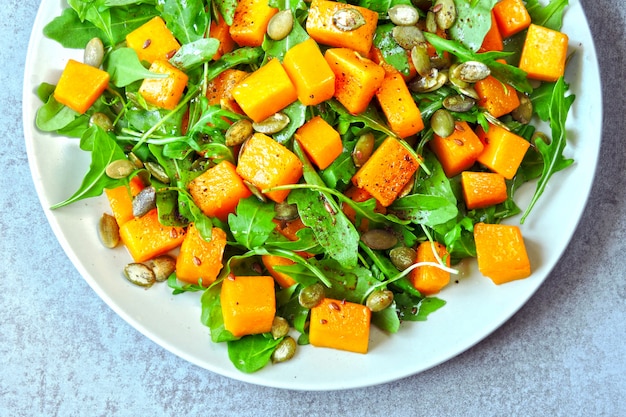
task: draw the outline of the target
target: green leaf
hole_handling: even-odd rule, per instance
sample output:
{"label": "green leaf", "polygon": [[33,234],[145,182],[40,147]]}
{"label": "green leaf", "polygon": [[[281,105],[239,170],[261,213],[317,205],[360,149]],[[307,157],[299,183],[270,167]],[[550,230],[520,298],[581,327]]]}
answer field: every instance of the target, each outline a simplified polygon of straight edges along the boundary
{"label": "green leaf", "polygon": [[204,2],[200,0],[157,0],[157,10],[161,12],[161,16],[166,22],[168,27],[176,38],[183,44],[187,44],[203,38],[208,31],[209,23],[209,19]]}
{"label": "green leaf", "polygon": [[213,342],[217,343],[237,340],[238,338],[232,335],[232,333],[225,329],[222,312],[220,297],[221,285],[217,284],[209,287],[201,296],[201,322],[210,329],[211,339]]}
{"label": "green leaf", "polygon": [[435,297],[429,297],[417,300],[406,293],[403,293],[396,295],[395,299],[400,319],[404,321],[426,321],[429,315],[442,307],[447,303],[443,300]]}
{"label": "green leaf", "polygon": [[562,76],[554,85],[551,100],[549,117],[552,137],[549,143],[540,140],[536,142],[536,148],[540,153],[544,162],[542,173],[532,198],[521,219],[521,223],[523,223],[540,197],[543,193],[549,180],[553,174],[571,165],[575,161],[564,157],[563,152],[566,146],[567,136],[565,125],[568,113],[575,98],[573,95],[566,96],[567,87]]}
{"label": "green leaf", "polygon": [[248,249],[253,249],[261,247],[266,241],[276,226],[273,220],[275,214],[272,204],[262,202],[253,196],[240,201],[236,209],[236,214],[229,215],[228,222],[232,234],[238,243]]}
{"label": "green leaf", "polygon": [[209,38],[202,38],[190,43],[184,44],[181,47],[169,61],[173,65],[184,72],[187,72],[200,66],[204,63],[212,60],[219,47],[219,42],[217,39]]}
{"label": "green leaf", "polygon": [[50,95],[47,102],[37,110],[35,123],[38,129],[47,132],[54,132],[64,128],[71,124],[79,115],[78,113],[66,106],[58,102],[53,95]]}
{"label": "green leaf", "polygon": [[93,197],[101,195],[104,189],[119,185],[119,180],[114,180],[106,175],[105,170],[108,164],[117,159],[125,159],[126,156],[123,150],[111,136],[95,125],[85,131],[80,142],[87,141],[93,144],[91,151],[92,161],[88,172],[84,178],[80,187],[71,197],[64,201],[53,205],[50,209],[55,209],[86,198]]}
{"label": "green leaf", "polygon": [[65,8],[59,17],[55,18],[46,25],[43,30],[43,34],[48,38],[57,41],[65,48],[78,49],[84,48],[91,38],[95,37],[104,38],[104,32],[89,22],[81,21],[76,11],[70,8]]}
{"label": "green leaf", "polygon": [[282,338],[276,339],[259,334],[245,336],[238,340],[228,341],[228,357],[237,369],[245,373],[252,373],[261,369],[269,363],[272,355],[277,345],[281,342]]}
{"label": "green leaf", "polygon": [[485,36],[491,26],[491,10],[498,0],[480,0],[469,2],[466,0],[454,0],[457,12],[457,17],[455,22],[449,30],[451,37],[457,40],[462,44],[473,51],[477,51],[482,45]]}
{"label": "green leaf", "polygon": [[391,65],[403,74],[408,75],[410,70],[409,67],[409,57],[406,50],[401,47],[395,40],[392,35],[392,31],[395,26],[391,23],[377,26],[374,41],[375,47],[379,49],[387,63]]}
{"label": "green leaf", "polygon": [[126,47],[117,49],[110,53],[104,63],[104,67],[111,77],[111,82],[118,87],[125,87],[134,82],[148,78],[154,78],[158,79],[167,78],[169,74],[160,74],[152,72],[145,68],[141,63],[135,50],[131,48]]}
{"label": "green leaf", "polygon": [[551,0],[545,7],[537,0],[526,0],[526,8],[531,17],[531,21],[535,24],[555,30],[560,32],[563,22],[563,15],[565,10],[569,3],[568,0]]}

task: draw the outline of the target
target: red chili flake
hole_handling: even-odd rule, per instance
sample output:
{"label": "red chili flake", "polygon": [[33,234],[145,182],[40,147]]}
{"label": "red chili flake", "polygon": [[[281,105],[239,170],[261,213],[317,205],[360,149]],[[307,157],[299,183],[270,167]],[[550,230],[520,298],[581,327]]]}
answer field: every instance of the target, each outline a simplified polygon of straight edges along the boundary
{"label": "red chili flake", "polygon": [[170,236],[172,239],[176,239],[178,237],[178,233],[176,229],[172,228],[170,232]]}
{"label": "red chili flake", "polygon": [[325,319],[321,319],[320,322],[322,324],[327,324],[327,320]]}
{"label": "red chili flake", "polygon": [[457,144],[459,146],[464,146],[464,142],[462,140],[458,139],[454,139],[455,144]]}
{"label": "red chili flake", "polygon": [[465,130],[464,126],[458,123],[455,123],[455,130],[457,131],[461,131],[461,132]]}
{"label": "red chili flake", "polygon": [[334,302],[330,302],[332,303],[329,303],[329,308],[336,311],[340,311],[340,308],[338,304]]}
{"label": "red chili flake", "polygon": [[202,263],[201,259],[195,256],[192,259],[193,263],[197,266],[200,266]]}
{"label": "red chili flake", "polygon": [[146,40],[143,45],[142,48],[144,49],[148,48],[151,44],[151,39],[146,39]]}
{"label": "red chili flake", "polygon": [[169,59],[173,57],[176,53],[177,52],[176,50],[172,50],[170,51],[166,54],[166,58]]}
{"label": "red chili flake", "polygon": [[252,268],[256,273],[260,274],[262,273],[262,269],[260,264],[257,262],[256,262],[252,264]]}
{"label": "red chili flake", "polygon": [[230,272],[227,276],[227,279],[231,281],[235,281],[236,277],[234,273]]}
{"label": "red chili flake", "polygon": [[438,12],[443,8],[443,4],[436,4],[431,10],[433,13],[437,13]]}

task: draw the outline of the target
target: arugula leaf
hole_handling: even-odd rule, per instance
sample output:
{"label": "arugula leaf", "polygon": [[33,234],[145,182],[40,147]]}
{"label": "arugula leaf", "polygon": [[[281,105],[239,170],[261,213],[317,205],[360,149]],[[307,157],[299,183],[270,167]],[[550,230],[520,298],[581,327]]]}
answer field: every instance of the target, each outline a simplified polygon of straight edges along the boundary
{"label": "arugula leaf", "polygon": [[393,39],[392,31],[395,25],[391,23],[387,24],[379,25],[376,30],[374,40],[374,46],[379,49],[387,63],[391,65],[403,74],[408,75],[410,71],[408,53]]}
{"label": "arugula leaf", "polygon": [[172,31],[173,35],[183,44],[188,44],[203,38],[208,31],[209,23],[209,17],[205,9],[204,1],[200,0],[157,0],[156,9],[160,12],[162,17],[167,23],[168,28]]}
{"label": "arugula leaf", "polygon": [[480,0],[469,2],[466,0],[454,0],[457,12],[457,17],[455,22],[449,30],[451,37],[458,40],[465,46],[474,51],[478,51],[482,44],[485,36],[491,26],[491,10],[498,0]]}
{"label": "arugula leaf", "polygon": [[266,241],[276,226],[272,221],[275,215],[273,205],[259,201],[256,197],[253,196],[239,201],[236,210],[236,214],[229,215],[228,222],[232,234],[238,243],[248,249],[253,249],[261,247]]}
{"label": "arugula leaf", "polygon": [[53,205],[50,209],[55,209],[89,197],[93,197],[101,195],[105,188],[111,188],[120,184],[120,180],[113,179],[107,176],[105,172],[106,167],[113,161],[126,158],[124,151],[113,138],[113,137],[97,126],[95,125],[85,131],[84,135],[81,138],[81,143],[86,142],[92,144],[84,148],[90,148],[92,158],[89,170],[85,176],[81,185],[77,191],[69,198],[64,201]]}
{"label": "arugula leaf", "polygon": [[209,287],[201,296],[201,315],[200,322],[210,329],[211,340],[216,343],[225,342],[239,339],[231,334],[232,333],[225,329],[222,312],[220,297],[221,285],[217,284]]}
{"label": "arugula leaf", "polygon": [[181,47],[169,61],[173,65],[184,72],[188,72],[200,66],[204,63],[212,60],[219,47],[219,42],[217,39],[209,38],[203,38],[184,44]]}
{"label": "arugula leaf", "polygon": [[543,193],[549,180],[554,173],[563,169],[571,165],[575,161],[564,157],[563,152],[566,146],[567,134],[565,126],[567,115],[572,104],[575,99],[574,95],[565,96],[567,87],[562,76],[560,77],[554,85],[551,98],[549,117],[552,136],[552,139],[549,144],[541,140],[536,142],[536,147],[543,159],[544,163],[542,173],[532,198],[521,219],[520,223],[523,223],[540,197]]}
{"label": "arugula leaf", "polygon": [[429,315],[444,306],[446,303],[445,301],[436,297],[428,297],[421,299],[417,299],[417,300],[406,293],[400,293],[395,296],[396,308],[397,308],[400,319],[404,321],[425,321]]}
{"label": "arugula leaf", "polygon": [[531,17],[532,22],[538,25],[546,27],[557,31],[561,30],[563,22],[563,16],[565,9],[569,4],[568,0],[551,0],[545,7],[537,0],[526,0],[526,8]]}
{"label": "arugula leaf", "polygon": [[125,87],[134,82],[140,80],[147,78],[167,78],[169,74],[160,74],[152,72],[147,69],[142,65],[136,52],[133,48],[124,47],[115,50],[108,55],[103,66],[110,75],[112,83],[118,87]]}
{"label": "arugula leaf", "polygon": [[229,358],[236,368],[241,371],[247,373],[252,373],[261,369],[270,362],[271,356],[277,346],[283,339],[281,338],[277,339],[261,334],[245,336],[238,340],[231,341],[227,342],[228,348],[228,354]]}

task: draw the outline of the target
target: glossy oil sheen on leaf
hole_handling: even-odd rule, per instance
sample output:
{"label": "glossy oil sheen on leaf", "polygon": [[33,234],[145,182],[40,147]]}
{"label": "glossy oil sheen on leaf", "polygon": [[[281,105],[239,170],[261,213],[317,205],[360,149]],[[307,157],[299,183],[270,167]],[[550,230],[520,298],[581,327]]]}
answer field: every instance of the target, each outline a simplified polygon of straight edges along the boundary
{"label": "glossy oil sheen on leaf", "polygon": [[450,29],[450,34],[471,50],[476,51],[481,47],[483,40],[491,25],[491,10],[498,0],[480,0],[470,2],[466,0],[455,0],[457,15],[456,23]]}

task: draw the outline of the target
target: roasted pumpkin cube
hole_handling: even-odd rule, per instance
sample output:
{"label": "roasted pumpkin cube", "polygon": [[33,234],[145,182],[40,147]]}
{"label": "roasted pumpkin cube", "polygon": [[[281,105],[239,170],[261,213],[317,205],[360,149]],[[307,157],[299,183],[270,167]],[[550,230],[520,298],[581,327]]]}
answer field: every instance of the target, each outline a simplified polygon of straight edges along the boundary
{"label": "roasted pumpkin cube", "polygon": [[144,79],[139,90],[139,94],[149,103],[157,107],[169,110],[174,109],[178,104],[184,93],[188,80],[188,76],[183,72],[164,60],[158,60],[153,62],[150,67],[150,71],[158,74],[164,74],[168,76],[164,78],[148,78]]}
{"label": "roasted pumpkin cube", "polygon": [[157,60],[168,60],[180,49],[180,45],[172,33],[167,27],[165,22],[161,17],[157,16],[131,32],[126,37],[127,46],[135,50],[140,60],[145,61],[151,64]]}
{"label": "roasted pumpkin cube", "polygon": [[236,276],[223,279],[220,295],[221,306],[225,329],[237,337],[268,332],[270,332],[276,311],[276,304],[274,286],[274,279],[270,276]]}
{"label": "roasted pumpkin cube", "polygon": [[485,276],[489,278],[496,284],[500,284],[528,277],[531,273],[530,262],[520,228],[514,225],[477,223],[474,227],[474,238],[476,246],[477,260],[479,271]]}
{"label": "roasted pumpkin cube", "polygon": [[110,77],[108,73],[92,66],[70,59],[67,63],[63,71],[53,94],[55,99],[60,103],[65,105],[78,113],[83,114],[90,108],[101,95],[108,86]]}
{"label": "roasted pumpkin cube", "polygon": [[179,280],[193,284],[197,284],[201,278],[203,286],[207,286],[214,282],[223,266],[222,259],[224,250],[226,246],[226,234],[222,229],[213,227],[210,241],[205,240],[201,235],[193,223],[187,228],[187,232],[181,246],[179,254],[176,261],[176,276]]}
{"label": "roasted pumpkin cube", "polygon": [[367,307],[360,304],[328,298],[325,298],[321,303],[311,309],[311,317],[309,331],[309,341],[314,346],[331,348],[359,353],[368,353],[371,314],[371,310]]}

